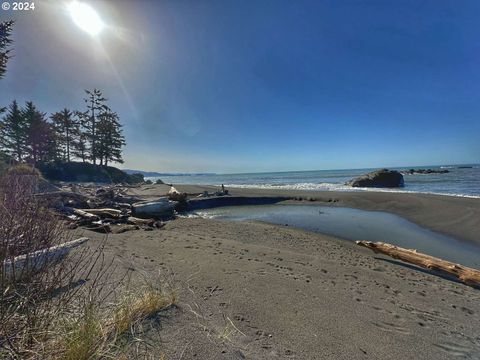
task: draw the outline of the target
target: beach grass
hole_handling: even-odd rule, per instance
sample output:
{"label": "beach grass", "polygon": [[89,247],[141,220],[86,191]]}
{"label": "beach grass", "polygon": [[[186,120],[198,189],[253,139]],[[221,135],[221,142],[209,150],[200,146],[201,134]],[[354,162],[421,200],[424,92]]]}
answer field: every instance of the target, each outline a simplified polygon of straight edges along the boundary
{"label": "beach grass", "polygon": [[177,295],[175,291],[173,291],[166,293],[148,284],[140,294],[127,294],[119,303],[114,313],[113,321],[113,325],[117,334],[123,334],[131,328],[137,323],[160,311],[168,308],[176,304],[177,300]]}

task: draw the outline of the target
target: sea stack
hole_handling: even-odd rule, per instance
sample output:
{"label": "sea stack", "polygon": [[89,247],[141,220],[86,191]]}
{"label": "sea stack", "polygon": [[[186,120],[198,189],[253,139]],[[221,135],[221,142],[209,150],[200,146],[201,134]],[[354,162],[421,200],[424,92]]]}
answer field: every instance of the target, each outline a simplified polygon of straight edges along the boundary
{"label": "sea stack", "polygon": [[404,180],[403,176],[400,172],[393,170],[385,169],[381,169],[360,176],[346,183],[348,185],[354,187],[370,187],[385,188],[389,188],[404,187]]}

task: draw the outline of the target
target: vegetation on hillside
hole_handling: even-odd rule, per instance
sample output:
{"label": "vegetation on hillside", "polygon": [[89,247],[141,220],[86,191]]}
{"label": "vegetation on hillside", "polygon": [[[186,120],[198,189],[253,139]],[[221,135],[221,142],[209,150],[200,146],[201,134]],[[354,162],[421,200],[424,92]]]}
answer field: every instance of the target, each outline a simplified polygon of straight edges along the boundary
{"label": "vegetation on hillside", "polygon": [[86,90],[87,96],[85,100],[88,104],[85,111],[72,111],[66,108],[53,114],[49,117],[38,109],[34,103],[29,101],[22,108],[15,99],[8,107],[6,113],[0,121],[0,151],[9,156],[18,163],[25,162],[35,165],[56,162],[62,162],[69,163],[74,159],[106,166],[112,162],[123,163],[122,149],[126,143],[122,131],[122,126],[119,120],[119,116],[106,105],[106,101],[100,90],[96,89],[92,91]]}
{"label": "vegetation on hillside", "polygon": [[135,184],[144,182],[144,178],[142,174],[128,174],[121,170],[115,167],[94,165],[90,163],[76,162],[50,162],[36,165],[38,168],[46,178],[55,181],[89,182],[112,183],[122,183]]}

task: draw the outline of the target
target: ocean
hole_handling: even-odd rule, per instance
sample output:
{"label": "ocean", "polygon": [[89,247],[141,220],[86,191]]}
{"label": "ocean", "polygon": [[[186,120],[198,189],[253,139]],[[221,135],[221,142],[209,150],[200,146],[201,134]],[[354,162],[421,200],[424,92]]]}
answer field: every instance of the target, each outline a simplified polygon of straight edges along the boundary
{"label": "ocean", "polygon": [[334,170],[303,171],[259,173],[225,174],[187,174],[177,175],[167,174],[163,176],[147,178],[153,180],[160,179],[166,183],[179,184],[223,185],[227,188],[253,188],[276,189],[348,191],[371,191],[402,192],[425,193],[480,198],[480,165],[447,165],[443,166],[430,166],[391,168],[397,170],[420,169],[449,170],[449,173],[439,174],[422,174],[404,175],[405,187],[393,189],[363,188],[351,188],[344,183],[360,175],[376,169],[356,169]]}

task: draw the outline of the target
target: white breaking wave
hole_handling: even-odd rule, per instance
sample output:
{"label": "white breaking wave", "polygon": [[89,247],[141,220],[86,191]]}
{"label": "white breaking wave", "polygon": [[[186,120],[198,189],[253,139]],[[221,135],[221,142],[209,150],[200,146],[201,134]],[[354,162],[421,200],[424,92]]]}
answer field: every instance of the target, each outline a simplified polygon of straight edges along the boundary
{"label": "white breaking wave", "polygon": [[295,183],[293,184],[230,184],[224,185],[233,188],[245,188],[268,189],[291,190],[307,190],[330,191],[350,191],[353,189],[346,185],[335,183]]}
{"label": "white breaking wave", "polygon": [[[480,196],[476,195],[442,193],[438,192],[418,191],[406,190],[403,188],[396,189],[386,188],[365,188],[359,187],[353,188],[344,184],[332,183],[295,183],[293,184],[225,184],[224,186],[228,188],[261,189],[293,190],[316,191],[331,191],[354,192],[362,191],[375,192],[407,193],[414,194],[425,194],[447,196],[470,198],[480,199]],[[220,186],[219,184],[211,184],[213,185]]]}

